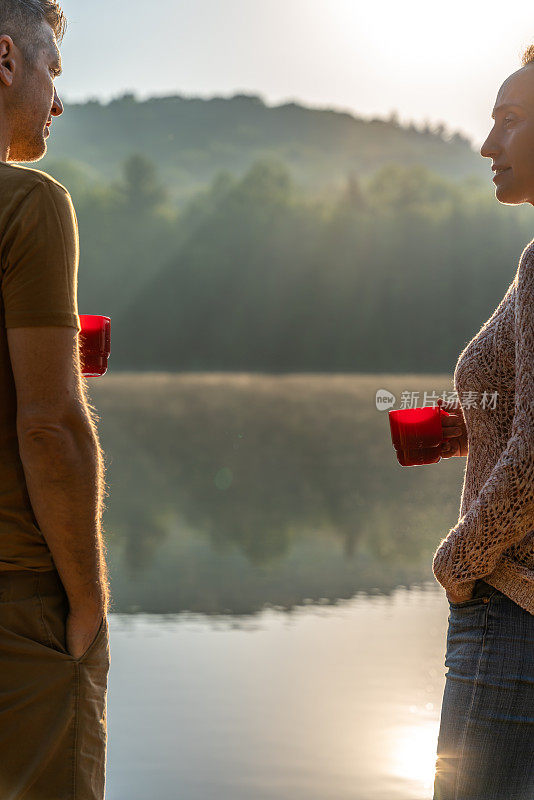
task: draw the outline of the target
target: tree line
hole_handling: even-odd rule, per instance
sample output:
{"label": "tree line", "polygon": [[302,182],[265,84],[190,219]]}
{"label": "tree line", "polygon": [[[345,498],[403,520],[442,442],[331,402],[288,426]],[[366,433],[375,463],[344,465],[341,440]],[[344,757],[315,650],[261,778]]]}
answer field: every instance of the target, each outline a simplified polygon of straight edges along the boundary
{"label": "tree line", "polygon": [[386,164],[365,179],[354,173],[347,175],[344,187],[337,192],[308,193],[296,184],[291,171],[280,159],[259,159],[241,177],[223,170],[184,206],[174,204],[153,160],[136,153],[123,162],[120,179],[104,183],[89,181],[80,166],[67,161],[49,162],[48,172],[66,185],[73,197],[79,222],[81,251],[78,298],[80,313],[108,314],[112,319],[112,370],[190,370],[363,372],[451,372],[461,349],[492,313],[515,274],[521,251],[532,238],[530,207],[503,206],[495,199],[489,175],[487,185],[475,178],[451,182],[420,165]]}

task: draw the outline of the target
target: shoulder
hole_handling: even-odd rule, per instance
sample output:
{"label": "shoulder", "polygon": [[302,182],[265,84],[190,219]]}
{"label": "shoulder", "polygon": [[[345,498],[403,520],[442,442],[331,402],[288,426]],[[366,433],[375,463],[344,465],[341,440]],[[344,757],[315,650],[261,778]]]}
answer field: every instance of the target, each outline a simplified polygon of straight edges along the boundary
{"label": "shoulder", "polygon": [[3,184],[7,183],[13,186],[24,186],[30,189],[38,185],[44,185],[68,194],[66,187],[50,175],[44,171],[15,164],[0,162],[0,174]]}
{"label": "shoulder", "polygon": [[9,232],[22,226],[24,228],[46,225],[52,230],[60,226],[63,231],[77,231],[77,218],[70,194],[64,185],[44,171],[0,162],[0,243]]}
{"label": "shoulder", "polygon": [[[77,247],[78,225],[75,210],[69,193],[65,187],[51,176],[40,170],[17,166],[0,162],[0,262],[5,265],[6,253],[30,237],[34,238],[39,232],[46,231],[47,238],[72,241]],[[41,236],[37,240],[42,243],[45,239]]]}
{"label": "shoulder", "polygon": [[523,349],[529,354],[529,359],[534,349],[534,240],[525,247],[522,253],[514,281],[515,285],[515,313],[516,329],[525,340],[522,344]]}
{"label": "shoulder", "polygon": [[516,274],[515,279],[515,283],[518,290],[521,288],[530,288],[534,286],[534,239],[528,243],[522,252]]}
{"label": "shoulder", "polygon": [[524,263],[528,263],[530,264],[534,263],[534,239],[532,239],[525,247],[521,255],[519,262],[519,270]]}
{"label": "shoulder", "polygon": [[11,199],[11,206],[13,210],[31,195],[33,201],[38,201],[43,198],[51,199],[60,206],[71,205],[72,201],[69,193],[66,187],[50,175],[44,171],[8,163],[0,162],[0,183],[2,195]]}

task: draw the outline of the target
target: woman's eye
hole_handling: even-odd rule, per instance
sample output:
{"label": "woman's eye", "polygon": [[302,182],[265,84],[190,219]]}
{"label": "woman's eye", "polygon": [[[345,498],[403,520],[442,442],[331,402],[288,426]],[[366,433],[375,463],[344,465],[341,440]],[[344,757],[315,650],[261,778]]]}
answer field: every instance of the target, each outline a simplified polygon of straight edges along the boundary
{"label": "woman's eye", "polygon": [[515,121],[514,120],[513,118],[508,117],[504,119],[504,123],[511,122]]}

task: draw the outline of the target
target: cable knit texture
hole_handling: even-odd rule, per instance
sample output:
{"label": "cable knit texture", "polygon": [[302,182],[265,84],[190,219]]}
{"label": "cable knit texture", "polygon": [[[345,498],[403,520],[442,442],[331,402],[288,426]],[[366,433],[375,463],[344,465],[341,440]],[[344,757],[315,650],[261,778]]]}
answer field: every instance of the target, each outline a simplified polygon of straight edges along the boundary
{"label": "cable knit texture", "polygon": [[[454,374],[454,386],[464,414],[468,437],[468,452],[461,499],[459,520],[436,550],[433,560],[433,573],[438,581],[459,603],[471,598],[476,579],[481,577],[534,616],[534,240],[523,250],[515,277],[502,300],[492,315],[461,353]],[[490,402],[484,409],[481,399],[484,391],[497,394],[495,409]]]}

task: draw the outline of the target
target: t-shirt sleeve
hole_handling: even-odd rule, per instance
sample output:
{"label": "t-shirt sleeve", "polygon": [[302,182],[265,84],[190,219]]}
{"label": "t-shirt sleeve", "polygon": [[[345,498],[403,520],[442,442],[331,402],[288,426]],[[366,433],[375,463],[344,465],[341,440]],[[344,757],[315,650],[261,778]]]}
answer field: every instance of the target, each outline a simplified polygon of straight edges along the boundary
{"label": "t-shirt sleeve", "polygon": [[77,287],[79,256],[79,239],[77,219],[70,195],[64,187],[47,181],[39,181],[26,195],[12,214],[3,237],[1,255],[2,263],[1,290],[4,309],[4,323],[6,328],[29,326],[71,326],[81,330],[77,304]]}
{"label": "t-shirt sleeve", "polygon": [[506,559],[506,550],[525,537],[531,537],[534,530],[534,243],[527,247],[523,253],[518,270],[515,300],[515,406],[510,438],[487,480],[467,512],[442,542],[434,555],[433,571],[438,582],[448,590],[468,594],[477,578],[489,577],[501,568],[501,559]]}

